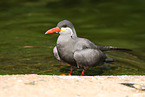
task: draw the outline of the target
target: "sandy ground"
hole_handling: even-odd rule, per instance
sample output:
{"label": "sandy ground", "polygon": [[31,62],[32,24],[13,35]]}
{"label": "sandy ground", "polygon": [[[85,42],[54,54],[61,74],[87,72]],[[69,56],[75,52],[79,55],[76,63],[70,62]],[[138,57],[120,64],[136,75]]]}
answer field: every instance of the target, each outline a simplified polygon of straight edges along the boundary
{"label": "sandy ground", "polygon": [[[65,76],[39,75],[31,74],[29,75],[0,75],[0,97],[145,97],[145,76]],[[125,84],[127,85],[122,85]]]}

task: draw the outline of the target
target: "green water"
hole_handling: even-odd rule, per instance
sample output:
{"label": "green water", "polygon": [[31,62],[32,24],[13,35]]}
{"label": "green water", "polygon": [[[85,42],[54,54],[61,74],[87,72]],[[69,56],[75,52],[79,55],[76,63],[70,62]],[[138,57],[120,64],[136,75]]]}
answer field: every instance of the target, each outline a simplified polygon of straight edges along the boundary
{"label": "green water", "polygon": [[[119,47],[128,48],[134,50],[131,52],[119,52],[107,53],[107,55],[115,59],[116,59],[116,64],[109,64],[108,68],[106,66],[89,69],[85,72],[85,75],[125,75],[123,74],[132,75],[141,75],[145,74],[145,18],[145,0],[122,0],[118,1],[114,0],[107,1],[103,0],[79,0],[81,1],[74,0],[74,2],[67,0],[54,0],[50,1],[46,0],[20,0],[18,3],[18,0],[14,0],[6,1],[2,0],[0,3],[1,7],[0,8],[0,74],[49,74],[53,75],[68,74],[70,66],[68,64],[59,62],[54,57],[52,52],[53,48],[56,44],[58,34],[53,34],[45,35],[44,33],[49,29],[56,26],[58,22],[64,19],[70,20],[74,25],[76,29],[77,33],[79,37],[83,37],[89,39],[97,45],[102,45]],[[80,75],[82,69],[75,69],[74,72],[75,75]]]}

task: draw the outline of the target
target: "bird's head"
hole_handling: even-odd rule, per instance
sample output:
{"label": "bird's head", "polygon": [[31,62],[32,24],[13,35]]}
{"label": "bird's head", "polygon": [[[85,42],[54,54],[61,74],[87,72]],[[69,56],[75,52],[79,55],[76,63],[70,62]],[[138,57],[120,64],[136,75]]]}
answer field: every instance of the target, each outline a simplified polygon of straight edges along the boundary
{"label": "bird's head", "polygon": [[70,21],[66,20],[64,20],[60,22],[57,24],[57,27],[51,29],[46,32],[45,34],[53,33],[58,32],[61,34],[70,34],[72,38],[73,38],[77,37],[75,29],[73,25]]}

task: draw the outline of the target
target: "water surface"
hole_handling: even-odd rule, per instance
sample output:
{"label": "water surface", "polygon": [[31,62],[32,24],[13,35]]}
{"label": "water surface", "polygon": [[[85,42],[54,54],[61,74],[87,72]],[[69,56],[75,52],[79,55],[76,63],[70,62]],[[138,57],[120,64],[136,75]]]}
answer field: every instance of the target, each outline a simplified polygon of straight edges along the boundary
{"label": "water surface", "polygon": [[[11,0],[16,3],[6,1],[5,3],[1,2],[1,4],[0,17],[0,65],[0,74],[48,74],[55,75],[64,74],[68,74],[70,68],[69,64],[58,62],[54,57],[52,52],[53,48],[56,44],[58,34],[53,34],[45,35],[44,33],[49,29],[56,26],[58,22],[64,19],[70,20],[74,25],[76,29],[78,36],[89,39],[97,45],[102,45],[119,47],[128,48],[134,50],[131,52],[119,52],[107,53],[107,55],[117,60],[116,61],[115,64],[108,64],[101,67],[97,67],[86,71],[84,75],[117,75],[132,74],[130,75],[139,74],[145,74],[145,40],[145,31],[144,27],[145,23],[145,1],[141,0],[133,0],[135,1],[127,0],[118,1],[114,0],[109,1],[99,0],[98,1],[92,0],[86,0],[75,3],[71,2],[65,2],[65,0],[58,0],[54,1],[40,0],[35,1],[31,0],[27,0],[22,2],[18,2],[17,0]],[[82,69],[75,69],[73,74],[80,75]]]}

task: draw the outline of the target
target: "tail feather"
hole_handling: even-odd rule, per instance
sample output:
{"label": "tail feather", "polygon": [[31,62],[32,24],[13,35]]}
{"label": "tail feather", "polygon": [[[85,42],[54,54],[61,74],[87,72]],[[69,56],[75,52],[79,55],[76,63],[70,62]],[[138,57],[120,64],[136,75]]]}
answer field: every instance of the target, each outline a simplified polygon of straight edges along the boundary
{"label": "tail feather", "polygon": [[96,47],[102,51],[106,52],[119,51],[133,51],[131,49],[121,48],[109,46],[98,46]]}

